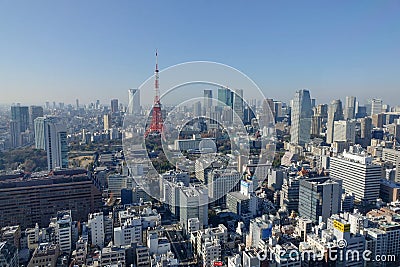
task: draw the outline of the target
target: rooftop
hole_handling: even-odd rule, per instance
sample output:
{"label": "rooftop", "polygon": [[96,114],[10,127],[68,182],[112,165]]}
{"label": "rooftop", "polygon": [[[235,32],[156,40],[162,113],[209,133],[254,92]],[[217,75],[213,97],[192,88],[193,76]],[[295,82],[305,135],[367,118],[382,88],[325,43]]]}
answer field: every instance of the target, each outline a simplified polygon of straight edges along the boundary
{"label": "rooftop", "polygon": [[0,176],[0,189],[25,187],[45,185],[60,184],[65,183],[76,182],[91,181],[87,174],[87,171],[82,169],[73,169],[71,170],[64,170],[42,173],[44,172],[37,173],[14,176]]}

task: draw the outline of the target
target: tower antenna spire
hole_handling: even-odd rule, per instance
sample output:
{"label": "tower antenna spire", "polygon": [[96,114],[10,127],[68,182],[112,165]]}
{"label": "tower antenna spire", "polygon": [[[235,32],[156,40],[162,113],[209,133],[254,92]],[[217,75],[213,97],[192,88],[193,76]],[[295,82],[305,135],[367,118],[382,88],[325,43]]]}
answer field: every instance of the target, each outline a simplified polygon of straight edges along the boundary
{"label": "tower antenna spire", "polygon": [[156,52],[155,54],[156,58],[155,73],[155,91],[154,104],[158,103],[160,102],[159,95],[159,77],[158,60],[158,51],[156,48]]}

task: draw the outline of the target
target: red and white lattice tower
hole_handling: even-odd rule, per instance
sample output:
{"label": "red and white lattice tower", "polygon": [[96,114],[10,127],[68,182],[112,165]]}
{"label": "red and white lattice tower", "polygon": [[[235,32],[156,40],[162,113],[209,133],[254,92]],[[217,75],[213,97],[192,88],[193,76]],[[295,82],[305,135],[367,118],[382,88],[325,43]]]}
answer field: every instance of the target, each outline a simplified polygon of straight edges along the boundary
{"label": "red and white lattice tower", "polygon": [[151,123],[149,127],[146,131],[145,133],[145,137],[146,137],[151,133],[156,133],[161,134],[163,130],[163,121],[161,108],[162,106],[160,101],[159,92],[159,79],[158,58],[158,54],[156,50],[156,56],[155,77],[155,91],[154,102],[152,110],[152,118]]}

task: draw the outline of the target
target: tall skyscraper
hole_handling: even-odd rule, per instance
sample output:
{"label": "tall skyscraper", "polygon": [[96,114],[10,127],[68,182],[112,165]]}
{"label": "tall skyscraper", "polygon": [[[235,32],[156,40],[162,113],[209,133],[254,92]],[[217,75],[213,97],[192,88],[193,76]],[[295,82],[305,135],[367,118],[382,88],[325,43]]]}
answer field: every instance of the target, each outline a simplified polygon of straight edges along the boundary
{"label": "tall skyscraper", "polygon": [[354,119],[355,117],[356,99],[354,96],[346,96],[346,99],[344,113],[344,119],[348,120],[349,119]]}
{"label": "tall skyscraper", "polygon": [[360,119],[360,134],[361,142],[360,144],[364,147],[366,147],[370,145],[371,144],[372,134],[372,119],[369,117],[365,117]]}
{"label": "tall skyscraper", "polygon": [[333,100],[329,106],[328,109],[328,119],[327,124],[326,141],[329,145],[333,142],[334,128],[334,122],[339,120],[343,120],[344,119],[342,106],[342,102],[339,100]]}
{"label": "tall skyscraper", "polygon": [[129,89],[128,92],[128,114],[140,114],[141,109],[140,104],[140,90],[138,89]]}
{"label": "tall skyscraper", "polygon": [[39,117],[43,117],[43,107],[39,106],[31,106],[29,107],[30,123],[29,121],[30,125],[29,129],[34,130],[34,120]]}
{"label": "tall skyscraper", "polygon": [[68,168],[68,152],[67,133],[64,125],[57,123],[49,123],[47,126],[46,147],[48,164],[48,169],[53,170],[57,168]]}
{"label": "tall skyscraper", "polygon": [[11,107],[11,116],[10,129],[12,146],[17,147],[23,145],[22,140],[21,133],[25,132],[29,127],[29,111],[27,106],[20,106],[19,104],[12,106]]}
{"label": "tall skyscraper", "polygon": [[111,102],[111,112],[113,113],[117,113],[119,110],[118,103],[118,99],[112,99]]}
{"label": "tall skyscraper", "polygon": [[29,110],[27,106],[21,106],[18,104],[19,105],[13,106],[11,108],[11,119],[19,124],[19,131],[22,132],[26,131],[29,127]]}
{"label": "tall skyscraper", "polygon": [[254,109],[253,109],[247,105],[245,105],[244,110],[244,121],[243,121],[245,125],[246,125],[250,124],[252,119],[255,118],[255,115],[253,110],[255,110],[255,107],[254,108]]}
{"label": "tall skyscraper", "polygon": [[[243,102],[244,104],[243,97],[243,90],[241,89],[236,89],[234,94],[234,98],[233,109],[237,116],[243,121],[244,117],[244,109]],[[234,117],[235,119],[235,116]]]}
{"label": "tall skyscraper", "polygon": [[322,116],[318,115],[313,115],[312,117],[312,121],[311,134],[315,136],[319,136],[322,130]]}
{"label": "tall skyscraper", "polygon": [[49,170],[53,170],[56,168],[68,168],[68,154],[67,133],[64,125],[59,123],[58,118],[54,117],[39,117],[34,120],[35,132],[35,142],[36,148],[46,150],[47,154],[48,168]]}
{"label": "tall skyscraper", "polygon": [[21,136],[20,127],[19,123],[17,121],[11,120],[9,126],[10,124],[10,128],[11,146],[13,148],[21,146],[22,140]]}
{"label": "tall skyscraper", "polygon": [[[262,103],[263,113],[263,117],[264,115],[267,122],[275,121],[275,109],[274,100],[269,98],[266,98]],[[272,119],[271,117],[272,115]]]}
{"label": "tall skyscraper", "polygon": [[193,115],[196,117],[198,117],[202,115],[202,108],[201,103],[200,101],[196,101],[193,105]]}
{"label": "tall skyscraper", "polygon": [[299,145],[303,145],[308,142],[309,142],[310,138],[311,124],[312,111],[310,94],[308,90],[303,89],[296,92],[293,102],[291,117],[291,131],[290,129],[291,137],[291,143]]}
{"label": "tall skyscraper", "polygon": [[111,115],[109,114],[105,114],[103,117],[103,127],[104,131],[106,131],[110,129],[111,127]]}
{"label": "tall skyscraper", "polygon": [[350,142],[354,144],[355,142],[355,135],[356,137],[355,128],[356,124],[354,120],[353,121],[347,120],[342,120],[338,121],[334,121],[334,132],[333,141],[343,141]]}
{"label": "tall skyscraper", "polygon": [[372,115],[382,113],[383,103],[381,99],[372,99],[368,101],[368,107],[370,107],[370,111],[369,115]]}
{"label": "tall skyscraper", "polygon": [[321,117],[326,119],[328,116],[328,105],[326,104],[319,104],[319,105],[315,107],[315,115],[321,116]]}
{"label": "tall skyscraper", "polygon": [[234,93],[228,88],[224,87],[218,89],[218,100],[223,103],[218,103],[221,105],[228,106],[232,108],[233,108]]}
{"label": "tall skyscraper", "polygon": [[204,101],[203,105],[204,109],[204,114],[206,115],[211,113],[212,101],[213,101],[212,90],[210,89],[205,89],[204,92]]}
{"label": "tall skyscraper", "polygon": [[367,107],[365,106],[360,106],[358,102],[356,102],[356,119],[363,118],[367,116],[368,116],[367,109]]}

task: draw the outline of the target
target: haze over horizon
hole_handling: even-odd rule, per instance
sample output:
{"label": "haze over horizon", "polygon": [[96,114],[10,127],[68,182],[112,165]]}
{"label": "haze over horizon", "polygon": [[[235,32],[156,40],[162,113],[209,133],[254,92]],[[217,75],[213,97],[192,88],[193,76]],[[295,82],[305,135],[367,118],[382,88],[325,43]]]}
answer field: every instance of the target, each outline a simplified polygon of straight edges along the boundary
{"label": "haze over horizon", "polygon": [[[318,103],[328,103],[333,99],[354,95],[363,103],[369,98],[382,98],[384,102],[392,105],[397,104],[393,96],[397,94],[400,86],[400,49],[399,21],[400,1],[375,1],[330,3],[317,1],[293,2],[289,5],[278,2],[234,3],[226,1],[181,2],[175,1],[148,1],[144,2],[122,1],[115,3],[104,1],[32,1],[26,2],[2,1],[0,5],[0,31],[4,42],[0,42],[0,103],[42,104],[46,101],[74,103],[77,97],[81,103],[91,103],[98,99],[109,106],[109,99],[117,98],[123,103],[127,103],[127,89],[137,87],[154,73],[154,50],[159,49],[160,69],[184,62],[199,60],[215,61],[229,65],[245,73],[261,87],[266,97],[287,101],[293,98],[295,91],[307,87]],[[147,94],[142,93],[143,104],[151,102],[153,95],[153,90]],[[160,81],[162,91],[163,79],[161,72]]]}

